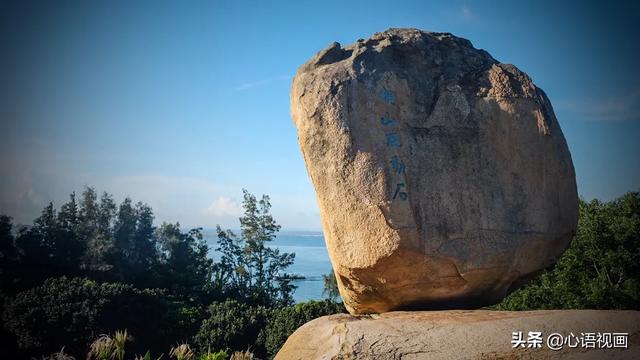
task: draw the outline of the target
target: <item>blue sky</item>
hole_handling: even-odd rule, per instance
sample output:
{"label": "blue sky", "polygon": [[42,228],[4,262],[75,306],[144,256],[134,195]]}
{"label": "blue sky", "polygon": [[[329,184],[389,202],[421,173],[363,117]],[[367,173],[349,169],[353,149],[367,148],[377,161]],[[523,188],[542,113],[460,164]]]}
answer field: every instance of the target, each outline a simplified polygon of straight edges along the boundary
{"label": "blue sky", "polygon": [[383,1],[208,1],[204,2],[146,1],[0,2],[0,212],[13,216],[18,223],[29,223],[50,200],[59,205],[71,191],[81,191],[84,185],[150,203],[159,221],[178,221],[187,226],[237,226],[242,189],[271,195],[274,215],[285,229],[320,229],[319,210],[299,150],[289,110],[289,86],[298,66],[333,41],[347,44],[391,27],[413,27],[435,31],[446,31],[471,40],[475,47],[487,50],[501,62],[512,63],[529,74],[550,97],[572,153],[581,197],[609,200],[627,191],[640,189],[640,75],[639,6],[631,3],[542,1],[529,2]]}

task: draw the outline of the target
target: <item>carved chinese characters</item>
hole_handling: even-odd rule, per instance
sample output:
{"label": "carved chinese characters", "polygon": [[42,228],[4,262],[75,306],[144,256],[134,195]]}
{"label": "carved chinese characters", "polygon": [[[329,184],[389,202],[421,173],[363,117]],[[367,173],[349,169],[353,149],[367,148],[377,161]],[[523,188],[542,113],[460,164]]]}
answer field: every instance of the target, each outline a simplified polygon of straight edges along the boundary
{"label": "carved chinese characters", "polygon": [[325,237],[344,304],[354,314],[406,309],[423,309],[482,306],[496,302],[525,282],[531,274],[553,263],[569,243],[577,223],[577,197],[574,170],[566,143],[548,99],[529,77],[511,65],[501,64],[484,51],[473,48],[467,40],[443,33],[428,33],[413,29],[391,29],[344,48],[335,42],[300,68],[292,84],[291,109],[304,159],[318,197]]}

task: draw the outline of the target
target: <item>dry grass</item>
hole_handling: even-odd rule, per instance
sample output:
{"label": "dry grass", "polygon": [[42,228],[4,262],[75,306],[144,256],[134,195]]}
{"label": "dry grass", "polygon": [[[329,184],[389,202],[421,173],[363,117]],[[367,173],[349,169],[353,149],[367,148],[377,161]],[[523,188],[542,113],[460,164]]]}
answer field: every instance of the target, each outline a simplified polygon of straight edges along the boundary
{"label": "dry grass", "polygon": [[42,360],[74,360],[76,359],[72,356],[68,355],[64,352],[64,346],[59,352],[55,353],[52,354],[46,357],[42,356]]}
{"label": "dry grass", "polygon": [[254,354],[248,350],[244,350],[246,351],[238,351],[233,353],[230,359],[231,360],[254,360]]}
{"label": "dry grass", "polygon": [[188,344],[183,344],[179,345],[176,347],[172,347],[168,356],[176,358],[178,360],[191,360],[193,359],[195,355]]}
{"label": "dry grass", "polygon": [[101,335],[91,344],[89,352],[87,356],[87,360],[124,360],[125,352],[125,343],[130,340],[130,336],[128,335],[127,330],[121,331],[117,330],[113,337],[106,334]]}

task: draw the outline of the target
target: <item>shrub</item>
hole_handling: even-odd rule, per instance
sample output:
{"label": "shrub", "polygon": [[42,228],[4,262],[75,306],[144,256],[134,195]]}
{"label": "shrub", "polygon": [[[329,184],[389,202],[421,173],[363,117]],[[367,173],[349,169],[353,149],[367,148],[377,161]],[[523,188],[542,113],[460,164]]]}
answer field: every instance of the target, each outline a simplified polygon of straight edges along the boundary
{"label": "shrub", "polygon": [[208,317],[203,321],[200,329],[195,337],[194,341],[200,351],[203,352],[209,349],[237,350],[251,348],[255,351],[260,351],[263,349],[254,348],[260,331],[266,324],[267,310],[263,307],[252,307],[244,303],[240,303],[234,300],[228,300],[224,302],[217,302],[210,305],[208,311]]}
{"label": "shrub", "polygon": [[[209,317],[203,321],[201,328],[194,340],[201,352],[213,348],[237,351],[233,356],[247,358],[249,354],[261,357],[273,357],[288,337],[299,327],[310,320],[326,315],[345,312],[344,305],[327,300],[321,301],[310,301],[292,306],[268,310],[263,307],[252,307],[244,303],[240,303],[234,300],[228,300],[220,303],[214,303],[208,308]],[[243,352],[242,349],[250,349]]]}
{"label": "shrub", "polygon": [[314,319],[322,316],[345,312],[346,311],[342,303],[338,303],[328,300],[322,301],[310,301],[297,304],[294,306],[277,309],[272,311],[267,325],[260,335],[260,341],[264,346],[269,357],[273,357],[278,351],[290,335],[298,328],[304,324]]}
{"label": "shrub", "polygon": [[209,350],[208,349],[207,353],[203,354],[200,355],[199,360],[226,360],[230,359],[228,354],[225,350],[221,350],[213,353]]}
{"label": "shrub", "polygon": [[99,317],[99,308],[104,304],[101,299],[100,288],[95,282],[78,279],[69,280],[63,277],[58,279],[48,279],[43,285],[18,294],[7,302],[3,315],[3,320],[7,329],[16,336],[18,344],[21,349],[33,350],[39,353],[48,352],[65,345],[73,352],[87,343],[96,330]]}
{"label": "shrub", "polygon": [[62,277],[46,280],[41,286],[19,293],[14,298],[9,298],[2,316],[6,330],[15,336],[23,357],[49,353],[64,346],[70,353],[79,358],[87,352],[89,343],[99,334],[111,333],[117,329],[128,328],[137,341],[132,344],[132,349],[139,353],[148,347],[155,349],[166,349],[178,336],[184,336],[185,329],[170,321],[174,321],[179,315],[181,303],[172,302],[162,291],[152,290],[139,290],[129,285],[106,283],[100,284],[87,279]]}

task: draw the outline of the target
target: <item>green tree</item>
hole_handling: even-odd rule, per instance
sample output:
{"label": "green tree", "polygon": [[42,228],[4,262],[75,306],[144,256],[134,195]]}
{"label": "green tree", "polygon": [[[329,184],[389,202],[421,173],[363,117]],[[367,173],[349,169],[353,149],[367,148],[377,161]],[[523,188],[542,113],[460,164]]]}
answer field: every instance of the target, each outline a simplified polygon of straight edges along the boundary
{"label": "green tree", "polygon": [[339,288],[338,287],[337,282],[333,268],[330,273],[323,275],[323,295],[327,296],[328,300],[335,301],[340,298]]}
{"label": "green tree", "polygon": [[162,287],[169,289],[173,293],[182,296],[196,298],[202,300],[211,299],[211,278],[213,270],[213,261],[208,256],[208,247],[204,239],[200,228],[190,230],[186,233],[181,232],[179,224],[163,223],[156,232],[159,243],[162,250],[162,257],[161,261],[163,266],[161,273],[163,280]]}
{"label": "green tree", "polygon": [[233,294],[237,297],[246,298],[249,287],[249,272],[246,270],[242,239],[238,237],[230,230],[223,230],[218,225],[216,229],[218,238],[217,242],[218,246],[216,249],[221,255],[220,261],[214,265],[214,286],[218,291]]}
{"label": "green tree", "polygon": [[13,282],[14,288],[10,291],[15,292],[35,286],[41,283],[47,278],[61,275],[66,264],[59,255],[65,251],[60,251],[59,235],[58,214],[52,203],[49,203],[43,210],[40,216],[34,220],[32,228],[21,228],[15,241],[22,254],[15,278]]}
{"label": "green tree", "polygon": [[123,201],[119,206],[116,219],[114,226],[114,252],[111,260],[116,271],[115,275],[117,280],[123,282],[128,282],[131,271],[131,260],[133,256],[134,236],[136,228],[136,213],[131,199],[127,197]]}
{"label": "green tree", "polygon": [[[164,224],[156,229],[152,209],[145,204],[125,199],[118,207],[110,194],[103,193],[99,201],[94,188],[87,187],[77,203],[75,193],[58,211],[50,202],[30,227],[23,227],[14,237],[10,217],[0,216],[0,276],[3,286],[0,301],[4,318],[3,325],[8,332],[1,333],[3,349],[7,353],[20,344],[24,350],[19,357],[57,350],[64,345],[77,352],[91,336],[117,329],[130,329],[143,346],[165,341],[161,351],[178,339],[194,336],[205,313],[201,309],[212,301],[221,299],[212,286],[213,260],[208,257],[209,249],[199,228],[183,233],[177,224]],[[89,276],[94,280],[59,278],[65,276]],[[137,290],[144,288],[161,288],[153,290]]]}
{"label": "green tree", "polygon": [[117,208],[112,195],[108,194],[107,192],[103,192],[101,197],[98,211],[97,220],[98,231],[104,236],[112,236],[113,230],[112,226],[114,225]]}
{"label": "green tree", "polygon": [[246,190],[243,190],[243,201],[244,215],[240,218],[241,238],[229,230],[223,231],[218,225],[217,229],[219,246],[216,250],[223,254],[219,265],[216,269],[219,284],[225,284],[227,293],[257,304],[269,306],[284,306],[292,303],[292,292],[295,288],[286,274],[286,270],[294,261],[295,253],[280,253],[279,249],[269,247],[268,243],[274,239],[280,228],[275,221],[270,213],[271,204],[268,196],[264,194],[259,201]]}
{"label": "green tree", "polygon": [[134,205],[130,197],[126,199],[120,204],[114,226],[113,250],[110,255],[110,261],[116,271],[115,275],[117,280],[126,283],[130,283],[141,288],[155,286],[153,275],[160,255],[153,225],[154,216],[151,208],[147,205],[139,202]]}
{"label": "green tree", "polygon": [[0,215],[0,277],[1,293],[5,294],[8,291],[13,288],[16,277],[15,271],[19,260],[19,251],[16,245],[15,238],[12,231],[13,227],[11,218],[5,215]]}
{"label": "green tree", "polygon": [[80,233],[80,218],[75,193],[72,193],[68,202],[62,205],[58,214],[57,222],[55,231],[56,233],[52,235],[55,243],[53,253],[56,260],[56,263],[59,268],[59,274],[74,275],[80,274],[80,263],[86,247],[86,241],[82,237]]}
{"label": "green tree", "polygon": [[86,241],[86,248],[82,262],[83,269],[94,278],[105,280],[109,278],[108,272],[114,268],[111,262],[114,256],[114,242],[112,230],[112,224],[115,218],[116,206],[110,194],[104,193],[98,203],[96,190],[88,186],[83,193],[80,208],[80,227],[79,231],[81,236]]}
{"label": "green tree", "polygon": [[160,254],[159,255],[158,244],[153,223],[154,217],[152,209],[147,205],[139,201],[135,206],[136,226],[133,234],[131,251],[129,260],[132,271],[132,283],[139,287],[153,287],[157,286],[157,281],[155,281],[155,274]]}
{"label": "green tree", "polygon": [[526,286],[504,299],[496,308],[506,310],[558,309],[640,309],[640,192],[631,192],[611,202],[604,203],[597,200],[589,202],[580,201],[580,216],[576,234],[568,249],[559,259],[555,267],[543,273]]}
{"label": "green tree", "polygon": [[92,238],[98,231],[98,225],[99,205],[97,199],[97,194],[94,188],[90,187],[86,187],[82,194],[79,209],[79,233],[86,239]]}
{"label": "green tree", "polygon": [[[5,303],[14,292],[17,286],[19,265],[20,256],[19,251],[16,245],[13,233],[13,226],[11,217],[0,215],[0,309],[0,313],[5,307]],[[12,334],[8,332],[4,326],[0,326],[0,349],[2,349],[4,354],[10,354],[17,351],[16,339]]]}

